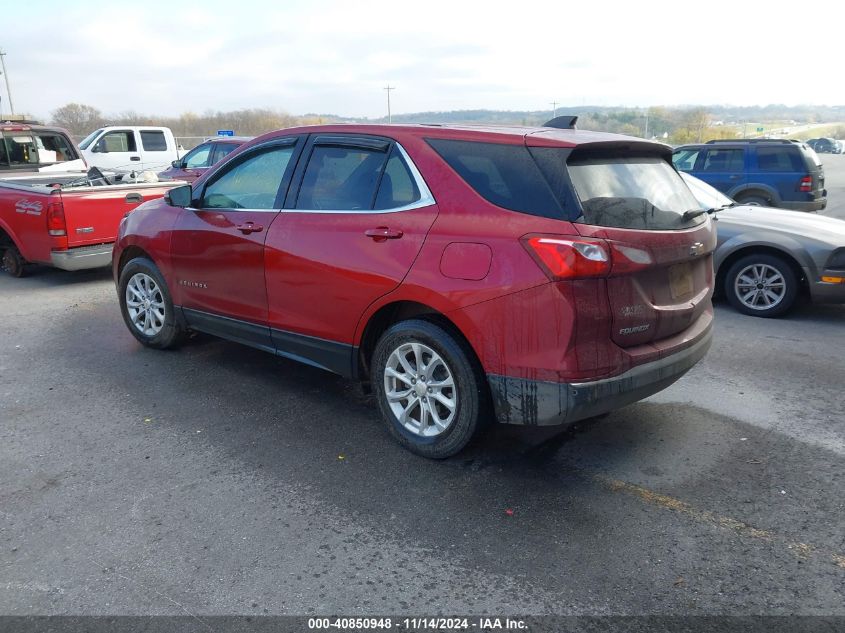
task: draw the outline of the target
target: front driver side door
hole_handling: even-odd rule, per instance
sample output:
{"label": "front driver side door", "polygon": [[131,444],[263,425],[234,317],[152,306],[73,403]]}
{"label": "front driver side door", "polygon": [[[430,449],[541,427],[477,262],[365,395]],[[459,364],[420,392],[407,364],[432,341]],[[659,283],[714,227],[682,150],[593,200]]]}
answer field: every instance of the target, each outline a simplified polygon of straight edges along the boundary
{"label": "front driver side door", "polygon": [[273,351],[267,323],[267,296],[264,274],[264,244],[269,228],[279,215],[298,152],[299,138],[287,137],[256,146],[227,164],[195,193],[195,207],[182,210],[172,237],[171,258],[175,281],[174,296],[190,327]]}

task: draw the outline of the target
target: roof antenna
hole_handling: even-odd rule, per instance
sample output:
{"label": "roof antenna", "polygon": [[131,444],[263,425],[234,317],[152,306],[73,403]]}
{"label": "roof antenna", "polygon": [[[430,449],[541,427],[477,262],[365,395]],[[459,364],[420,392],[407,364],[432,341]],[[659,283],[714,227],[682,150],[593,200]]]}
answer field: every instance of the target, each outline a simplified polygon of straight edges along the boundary
{"label": "roof antenna", "polygon": [[562,129],[576,129],[576,123],[579,116],[559,116],[550,120],[543,124],[543,127],[546,127]]}

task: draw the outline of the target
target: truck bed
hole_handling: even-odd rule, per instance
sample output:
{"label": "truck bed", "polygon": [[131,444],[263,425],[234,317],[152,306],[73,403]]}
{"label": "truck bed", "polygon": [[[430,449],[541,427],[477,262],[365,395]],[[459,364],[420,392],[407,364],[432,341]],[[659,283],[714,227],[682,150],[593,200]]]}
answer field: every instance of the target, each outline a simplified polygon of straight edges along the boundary
{"label": "truck bed", "polygon": [[48,186],[25,176],[21,178],[0,178],[0,250],[13,243],[27,262],[41,263],[72,270],[108,265],[112,245],[116,238],[119,223],[125,215],[144,202],[162,197],[169,189],[186,183],[179,181],[148,183],[114,184],[94,186]]}

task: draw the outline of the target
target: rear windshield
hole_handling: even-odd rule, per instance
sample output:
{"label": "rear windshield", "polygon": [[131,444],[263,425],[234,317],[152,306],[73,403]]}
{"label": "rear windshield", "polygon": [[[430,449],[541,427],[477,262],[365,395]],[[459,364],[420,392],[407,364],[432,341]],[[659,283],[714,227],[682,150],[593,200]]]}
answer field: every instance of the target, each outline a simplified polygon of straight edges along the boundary
{"label": "rear windshield", "polygon": [[604,226],[635,229],[668,230],[692,227],[706,221],[705,215],[685,216],[686,211],[698,210],[700,206],[677,172],[666,161],[656,157],[631,157],[627,158],[604,158],[572,160],[568,163],[568,172],[581,204],[584,216],[579,220],[585,223]]}

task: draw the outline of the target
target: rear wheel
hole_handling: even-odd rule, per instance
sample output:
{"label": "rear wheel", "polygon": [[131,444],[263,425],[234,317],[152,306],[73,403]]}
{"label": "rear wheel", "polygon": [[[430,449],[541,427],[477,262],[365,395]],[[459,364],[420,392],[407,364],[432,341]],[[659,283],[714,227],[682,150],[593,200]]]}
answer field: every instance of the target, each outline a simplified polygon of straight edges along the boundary
{"label": "rear wheel", "polygon": [[376,345],[371,366],[374,392],[389,432],[398,442],[413,452],[425,457],[439,459],[454,455],[464,448],[487,421],[488,401],[485,378],[477,360],[464,343],[439,326],[424,320],[409,320],[394,325],[383,334]]}
{"label": "rear wheel", "polygon": [[748,315],[763,317],[778,317],[787,312],[793,305],[798,294],[798,279],[790,265],[780,257],[766,254],[752,254],[742,258],[732,265],[725,278],[725,293],[730,303],[739,311]]}
{"label": "rear wheel", "polygon": [[144,345],[152,348],[163,349],[175,346],[182,339],[183,331],[176,317],[169,290],[163,277],[154,263],[147,258],[139,257],[128,262],[121,271],[118,286],[118,292],[121,311],[125,322],[132,335]]}
{"label": "rear wheel", "polygon": [[23,276],[25,272],[24,267],[26,263],[16,246],[13,244],[5,247],[2,258],[2,268],[13,277],[19,278]]}
{"label": "rear wheel", "polygon": [[737,202],[740,204],[750,205],[769,206],[773,206],[772,204],[766,197],[758,195],[749,195],[747,196],[742,196],[737,198]]}

